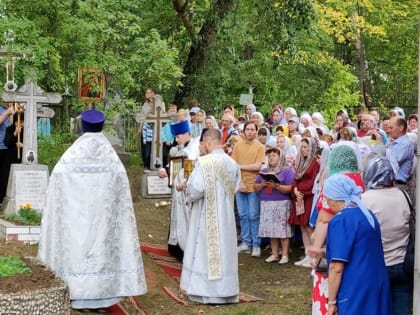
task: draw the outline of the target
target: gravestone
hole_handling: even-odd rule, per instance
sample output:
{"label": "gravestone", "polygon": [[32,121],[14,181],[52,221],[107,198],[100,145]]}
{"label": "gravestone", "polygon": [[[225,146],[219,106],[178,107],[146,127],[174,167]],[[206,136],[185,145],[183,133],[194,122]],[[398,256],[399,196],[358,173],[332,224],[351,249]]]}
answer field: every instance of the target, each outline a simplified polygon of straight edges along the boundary
{"label": "gravestone", "polygon": [[166,198],[170,198],[171,194],[171,190],[168,186],[168,178],[159,178],[157,170],[162,167],[162,149],[161,132],[164,125],[173,121],[175,115],[164,112],[163,114],[160,107],[157,107],[155,111],[147,115],[137,114],[136,117],[136,121],[142,126],[145,122],[153,126],[153,137],[151,153],[151,170],[144,170],[141,179],[141,183],[140,187],[141,191],[141,196],[144,198],[152,198],[157,199]]}
{"label": "gravestone", "polygon": [[38,160],[37,139],[37,108],[38,104],[56,104],[60,103],[62,98],[59,93],[46,93],[30,79],[27,79],[24,85],[16,91],[5,91],[1,93],[1,97],[4,102],[18,102],[25,108],[24,118],[25,117],[23,144],[22,164],[12,164],[11,166],[7,191],[5,199],[3,200],[2,207],[5,214],[13,214],[18,212],[20,205],[24,205],[30,203],[32,208],[42,212],[44,206],[49,173],[47,165],[41,165],[37,164]]}
{"label": "gravestone", "polygon": [[51,134],[51,120],[55,115],[55,111],[51,108],[43,106],[40,105],[42,104],[37,104],[37,130],[39,135],[48,136],[52,135]]}

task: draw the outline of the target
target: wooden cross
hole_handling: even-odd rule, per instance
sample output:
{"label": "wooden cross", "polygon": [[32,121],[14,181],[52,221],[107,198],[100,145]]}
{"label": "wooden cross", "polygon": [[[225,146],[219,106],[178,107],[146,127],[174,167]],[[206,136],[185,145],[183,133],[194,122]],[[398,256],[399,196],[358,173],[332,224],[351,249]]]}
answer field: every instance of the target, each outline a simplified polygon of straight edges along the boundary
{"label": "wooden cross", "polygon": [[13,30],[9,30],[4,34],[5,42],[5,46],[0,51],[0,58],[6,58],[6,82],[4,86],[4,90],[9,91],[14,91],[18,88],[14,80],[14,73],[15,61],[20,58],[25,58],[29,56],[24,54],[18,54],[17,52],[13,52],[14,34]]}

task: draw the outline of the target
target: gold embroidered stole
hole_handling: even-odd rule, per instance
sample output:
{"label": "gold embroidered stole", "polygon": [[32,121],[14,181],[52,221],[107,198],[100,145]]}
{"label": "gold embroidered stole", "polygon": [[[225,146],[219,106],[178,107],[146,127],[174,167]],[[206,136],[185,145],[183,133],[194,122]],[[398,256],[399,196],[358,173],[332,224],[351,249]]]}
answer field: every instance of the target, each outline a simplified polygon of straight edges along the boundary
{"label": "gold embroidered stole", "polygon": [[207,236],[208,280],[216,280],[222,278],[222,272],[220,246],[220,238],[218,222],[217,200],[216,185],[216,178],[220,181],[231,197],[231,201],[233,205],[234,187],[234,183],[233,179],[229,178],[226,168],[223,164],[223,160],[213,154],[212,154],[198,158],[203,170],[206,190],[205,191],[206,222]]}

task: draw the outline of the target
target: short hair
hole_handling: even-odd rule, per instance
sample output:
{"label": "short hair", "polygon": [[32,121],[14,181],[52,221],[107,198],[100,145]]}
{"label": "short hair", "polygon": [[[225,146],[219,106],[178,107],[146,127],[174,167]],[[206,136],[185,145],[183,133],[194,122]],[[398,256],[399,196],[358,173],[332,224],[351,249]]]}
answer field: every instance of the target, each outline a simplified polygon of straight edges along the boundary
{"label": "short hair", "polygon": [[203,139],[208,139],[217,143],[220,143],[221,145],[221,140],[222,138],[221,133],[218,129],[212,128],[206,130],[203,136]]}
{"label": "short hair", "polygon": [[260,128],[258,131],[258,135],[263,135],[268,136],[269,132],[268,132],[267,128]]}
{"label": "short hair", "polygon": [[281,131],[284,132],[285,130],[283,125],[278,125],[275,130],[277,133],[277,131]]}
{"label": "short hair", "polygon": [[258,131],[258,127],[256,122],[253,120],[249,120],[245,122],[243,129],[244,132],[246,128],[246,127],[251,124],[253,124],[255,126],[256,130],[257,131]]}
{"label": "short hair", "polygon": [[154,88],[150,87],[148,87],[147,89],[146,87],[146,92],[149,91],[155,93],[156,93]]}
{"label": "short hair", "polygon": [[225,105],[223,108],[223,111],[227,109],[229,109],[233,111],[234,111],[234,107],[232,105],[228,104],[229,105]]}
{"label": "short hair", "polygon": [[276,147],[269,147],[268,149],[267,147],[266,153],[265,151],[266,155],[267,155],[271,153],[277,153],[275,154],[280,155],[281,153],[281,151]]}
{"label": "short hair", "polygon": [[222,115],[222,120],[226,119],[230,119],[228,120],[232,123],[234,120],[234,119],[231,114],[225,113]]}
{"label": "short hair", "polygon": [[406,131],[408,126],[407,123],[407,122],[404,118],[397,116],[396,121],[396,125],[400,127],[402,126],[404,131]]}
{"label": "short hair", "polygon": [[412,114],[408,117],[408,121],[412,120],[410,119],[416,119],[414,120],[418,121],[418,117],[417,114]]}

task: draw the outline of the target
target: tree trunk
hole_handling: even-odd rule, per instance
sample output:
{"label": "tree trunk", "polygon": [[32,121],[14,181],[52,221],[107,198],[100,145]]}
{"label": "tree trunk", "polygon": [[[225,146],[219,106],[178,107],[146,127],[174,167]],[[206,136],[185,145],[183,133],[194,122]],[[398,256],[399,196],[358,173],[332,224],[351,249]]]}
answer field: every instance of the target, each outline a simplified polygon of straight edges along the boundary
{"label": "tree trunk", "polygon": [[355,44],[359,69],[360,92],[361,98],[362,103],[364,104],[366,108],[370,109],[372,105],[371,92],[371,84],[369,72],[368,62],[366,58],[364,46],[363,37],[359,27],[357,14],[355,13],[353,16],[353,21],[356,28],[356,35]]}
{"label": "tree trunk", "polygon": [[[183,105],[186,99],[191,96],[193,80],[193,76],[202,66],[206,57],[208,49],[209,49],[217,33],[219,27],[222,21],[232,8],[234,3],[237,0],[218,0],[211,9],[206,20],[202,26],[198,35],[195,41],[193,41],[184,67],[184,76],[182,80],[182,85],[178,90],[175,96],[175,103],[178,105]],[[186,16],[179,16],[184,20]]]}

